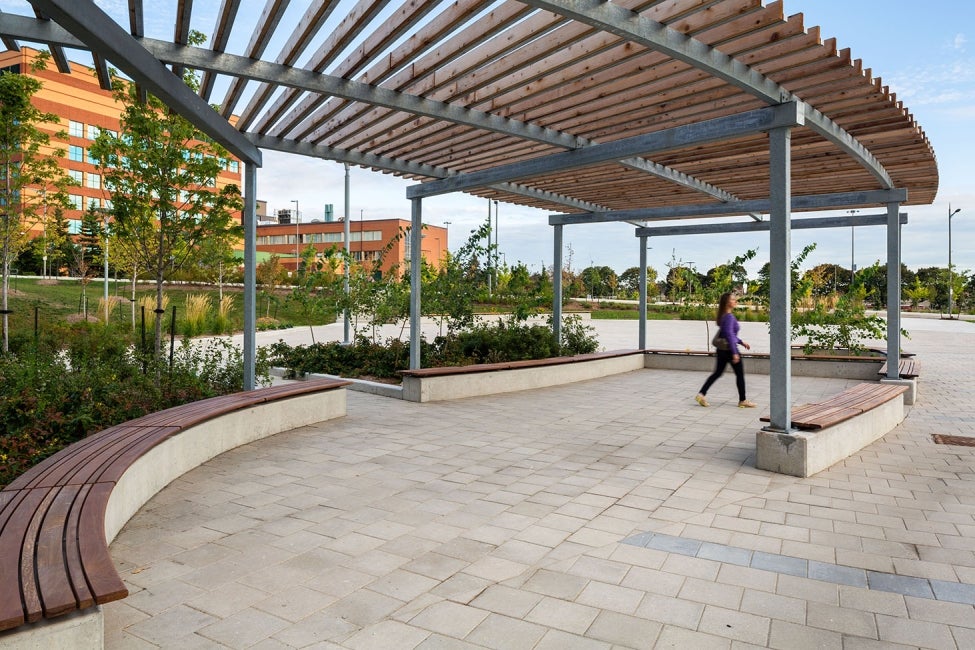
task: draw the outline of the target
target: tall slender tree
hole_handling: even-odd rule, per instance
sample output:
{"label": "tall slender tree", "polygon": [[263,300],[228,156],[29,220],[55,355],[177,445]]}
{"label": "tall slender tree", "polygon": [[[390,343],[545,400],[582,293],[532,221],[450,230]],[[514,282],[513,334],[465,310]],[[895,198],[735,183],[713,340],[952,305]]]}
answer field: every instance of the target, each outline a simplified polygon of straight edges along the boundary
{"label": "tall slender tree", "polygon": [[[230,242],[242,238],[242,229],[232,216],[242,208],[241,191],[233,183],[217,189],[216,180],[227,152],[195,126],[151,95],[144,101],[135,85],[115,77],[115,98],[123,107],[119,135],[103,130],[90,149],[102,169],[105,187],[111,192],[113,204],[113,237],[126,241],[138,265],[156,284],[156,313],[163,310],[163,288],[167,277],[185,268],[204,263],[218,242]],[[157,354],[162,347],[162,318],[156,318],[154,337]],[[184,81],[192,88],[198,88],[198,79],[192,71],[184,72]],[[194,44],[202,42],[202,35],[194,33],[191,39]]]}
{"label": "tall slender tree", "polygon": [[[67,199],[66,189],[72,182],[60,169],[57,158],[64,155],[63,149],[51,149],[51,138],[66,139],[68,134],[59,129],[59,116],[43,112],[33,105],[32,99],[42,86],[38,79],[15,72],[0,72],[0,266],[2,270],[2,297],[0,301],[0,313],[2,317],[2,348],[5,353],[9,350],[9,282],[11,263],[29,243],[31,230],[43,221],[48,212],[41,206],[55,204],[65,205]],[[31,65],[36,70],[44,68],[48,57],[42,54]]]}

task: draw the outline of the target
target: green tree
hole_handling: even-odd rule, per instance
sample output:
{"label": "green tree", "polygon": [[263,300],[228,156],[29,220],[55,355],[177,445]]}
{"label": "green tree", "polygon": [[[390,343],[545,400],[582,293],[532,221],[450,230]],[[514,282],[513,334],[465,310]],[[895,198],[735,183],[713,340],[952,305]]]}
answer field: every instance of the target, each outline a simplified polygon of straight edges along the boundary
{"label": "green tree", "polygon": [[73,248],[72,270],[80,279],[82,287],[81,302],[81,307],[87,314],[87,286],[98,273],[98,262],[101,258],[102,252],[101,240],[102,236],[102,222],[103,216],[92,203],[82,216],[80,231],[76,238]]}
{"label": "green tree", "polygon": [[[634,266],[626,269],[619,276],[619,286],[621,290],[628,298],[635,299],[638,297],[639,289],[639,279],[640,271],[639,267]],[[647,289],[648,295],[653,296],[656,290],[657,271],[652,267],[647,267],[646,271],[647,279]]]}
{"label": "green tree", "polygon": [[[29,243],[31,229],[43,222],[49,211],[45,206],[67,204],[67,188],[71,183],[60,168],[57,159],[65,154],[61,148],[49,153],[43,151],[50,146],[52,125],[59,125],[58,115],[41,111],[32,104],[32,99],[42,87],[42,83],[32,76],[3,71],[0,75],[0,270],[2,274],[2,288],[0,302],[3,335],[2,346],[3,352],[9,351],[9,338],[8,301],[11,264]],[[34,69],[41,69],[45,67],[48,56],[41,55],[34,65]],[[67,139],[66,133],[57,130],[53,138]]]}
{"label": "green tree", "polygon": [[[163,284],[168,276],[183,269],[212,261],[210,254],[216,240],[234,241],[242,237],[242,229],[232,216],[243,207],[239,188],[231,184],[218,190],[215,185],[226,151],[187,120],[168,108],[157,98],[150,96],[143,102],[135,85],[115,77],[115,99],[123,106],[120,135],[103,130],[90,149],[102,169],[105,187],[112,193],[115,236],[129,242],[139,266],[155,282],[157,311],[163,309]],[[155,347],[157,355],[161,349],[161,319],[155,319]],[[198,78],[188,69],[182,78],[192,88],[198,88]],[[194,33],[191,45],[202,41],[202,35]]]}

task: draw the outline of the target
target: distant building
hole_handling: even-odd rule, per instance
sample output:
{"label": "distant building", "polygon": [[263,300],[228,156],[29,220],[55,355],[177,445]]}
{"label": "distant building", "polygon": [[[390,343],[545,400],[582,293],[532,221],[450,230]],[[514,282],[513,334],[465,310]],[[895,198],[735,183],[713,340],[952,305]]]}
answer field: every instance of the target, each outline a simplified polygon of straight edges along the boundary
{"label": "distant building", "polygon": [[[292,223],[290,211],[283,212],[289,212],[287,222],[282,223],[282,214],[277,221],[258,222],[256,245],[258,253],[278,255],[282,265],[291,271],[295,270],[297,257],[311,244],[319,253],[333,247],[344,250],[344,221],[317,221]],[[381,270],[385,275],[396,265],[404,273],[408,268],[408,262],[413,258],[408,234],[412,223],[408,220],[396,219],[371,219],[350,221],[350,252],[355,261],[370,263],[379,259],[386,246],[402,231],[404,235],[391,246],[383,259]],[[422,237],[422,256],[431,266],[438,267],[443,260],[448,249],[448,229],[438,226],[424,225]]]}
{"label": "distant building", "polygon": [[[68,194],[73,207],[65,213],[70,232],[78,233],[83,212],[90,207],[109,210],[112,206],[109,194],[104,188],[102,176],[98,167],[91,159],[88,149],[99,133],[104,130],[118,133],[123,106],[114,100],[112,92],[101,89],[94,68],[71,62],[71,75],[59,73],[51,61],[46,70],[32,71],[31,65],[39,54],[38,50],[24,47],[19,51],[0,52],[0,70],[32,76],[42,82],[42,89],[33,97],[33,104],[41,111],[56,114],[61,118],[59,125],[49,125],[51,133],[62,130],[68,133],[67,141],[52,138],[50,147],[41,154],[49,154],[58,149],[65,150],[59,166],[78,184]],[[241,187],[241,162],[229,154],[216,181],[217,190],[231,183]],[[39,234],[42,226],[38,224],[34,229]],[[235,219],[241,221],[239,212]],[[40,193],[40,186],[33,191]]]}

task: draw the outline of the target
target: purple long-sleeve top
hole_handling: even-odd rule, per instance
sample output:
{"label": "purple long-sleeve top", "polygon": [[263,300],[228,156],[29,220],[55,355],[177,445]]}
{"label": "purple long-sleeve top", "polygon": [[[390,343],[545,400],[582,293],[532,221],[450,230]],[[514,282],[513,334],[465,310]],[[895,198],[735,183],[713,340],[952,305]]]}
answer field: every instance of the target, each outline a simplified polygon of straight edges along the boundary
{"label": "purple long-sleeve top", "polygon": [[730,311],[722,316],[719,326],[719,330],[722,337],[726,339],[729,343],[729,350],[732,355],[740,355],[739,347],[740,340],[738,336],[740,325],[736,317]]}

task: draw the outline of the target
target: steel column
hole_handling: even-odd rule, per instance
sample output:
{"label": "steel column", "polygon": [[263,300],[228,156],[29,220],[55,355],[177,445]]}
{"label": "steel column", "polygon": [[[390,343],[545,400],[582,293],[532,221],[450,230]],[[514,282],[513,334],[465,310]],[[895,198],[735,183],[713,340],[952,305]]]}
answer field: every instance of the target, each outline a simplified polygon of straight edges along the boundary
{"label": "steel column", "polygon": [[411,247],[410,280],[410,370],[416,370],[421,368],[421,280],[421,260],[418,256],[421,250],[422,239],[422,199],[412,199],[411,227],[410,236]]}
{"label": "steel column", "polygon": [[791,225],[791,128],[778,128],[770,131],[770,193],[771,205],[770,222],[770,303],[769,307],[770,327],[770,419],[769,430],[787,432],[791,430]]}
{"label": "steel column", "polygon": [[558,344],[561,345],[562,296],[562,272],[563,226],[557,225],[553,227],[553,238],[554,242],[553,257],[553,333]]}
{"label": "steel column", "polygon": [[[345,260],[344,267],[344,290],[347,298],[349,296],[350,290],[350,261],[351,257],[350,240],[350,166],[348,162],[343,165],[345,170],[344,187],[344,220],[343,229]],[[350,336],[350,329],[351,315],[349,309],[345,308],[343,316],[344,343],[348,345],[352,343]]]}
{"label": "steel column", "polygon": [[900,308],[901,298],[901,247],[899,209],[899,203],[888,203],[887,207],[888,213],[887,240],[887,379],[899,379],[901,312]]}
{"label": "steel column", "polygon": [[257,165],[244,162],[244,205],[242,215],[242,223],[244,231],[244,289],[243,363],[244,367],[243,390],[253,390],[255,386],[256,332],[256,202]]}
{"label": "steel column", "polygon": [[639,236],[639,243],[640,248],[639,257],[639,262],[640,266],[639,275],[639,324],[638,345],[639,349],[646,349],[647,311],[647,236]]}

